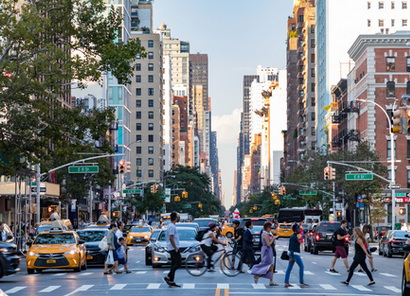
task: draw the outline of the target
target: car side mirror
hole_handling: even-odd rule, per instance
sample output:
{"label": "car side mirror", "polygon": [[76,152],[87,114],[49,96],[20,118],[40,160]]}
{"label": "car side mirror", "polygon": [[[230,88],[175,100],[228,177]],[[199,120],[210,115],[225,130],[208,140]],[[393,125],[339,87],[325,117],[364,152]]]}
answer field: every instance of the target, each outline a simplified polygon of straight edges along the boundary
{"label": "car side mirror", "polygon": [[86,242],[83,240],[78,240],[78,244],[84,244]]}
{"label": "car side mirror", "polygon": [[32,242],[27,242],[26,245],[30,247],[32,246]]}

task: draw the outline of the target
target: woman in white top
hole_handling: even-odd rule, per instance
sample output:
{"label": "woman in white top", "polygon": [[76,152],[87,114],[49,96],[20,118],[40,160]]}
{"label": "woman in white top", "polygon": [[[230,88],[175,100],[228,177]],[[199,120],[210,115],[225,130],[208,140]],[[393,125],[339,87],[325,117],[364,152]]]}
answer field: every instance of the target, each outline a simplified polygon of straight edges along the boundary
{"label": "woman in white top", "polygon": [[226,246],[227,244],[217,239],[214,232],[215,232],[217,226],[216,224],[212,222],[208,224],[209,228],[207,232],[204,235],[202,239],[200,244],[202,249],[207,255],[208,256],[207,261],[208,272],[214,272],[213,266],[212,263],[212,256],[218,248],[215,244],[220,244]]}

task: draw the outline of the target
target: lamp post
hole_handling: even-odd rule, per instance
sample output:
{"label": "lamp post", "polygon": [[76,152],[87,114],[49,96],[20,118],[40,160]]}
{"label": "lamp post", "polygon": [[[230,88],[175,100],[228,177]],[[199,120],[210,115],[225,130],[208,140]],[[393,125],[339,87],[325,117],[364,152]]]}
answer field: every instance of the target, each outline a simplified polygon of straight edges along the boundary
{"label": "lamp post", "polygon": [[[386,111],[382,106],[377,103],[376,102],[362,99],[357,99],[355,100],[360,101],[368,103],[373,103],[373,104],[381,109],[385,115],[387,119],[389,126],[390,139],[391,147],[391,171],[390,186],[392,198],[392,230],[396,229],[395,228],[395,219],[396,221],[395,212],[396,203],[395,188],[396,179],[395,168],[395,146],[394,135],[392,131],[392,125],[389,117]],[[393,105],[393,109],[394,111],[396,105],[395,101]]]}

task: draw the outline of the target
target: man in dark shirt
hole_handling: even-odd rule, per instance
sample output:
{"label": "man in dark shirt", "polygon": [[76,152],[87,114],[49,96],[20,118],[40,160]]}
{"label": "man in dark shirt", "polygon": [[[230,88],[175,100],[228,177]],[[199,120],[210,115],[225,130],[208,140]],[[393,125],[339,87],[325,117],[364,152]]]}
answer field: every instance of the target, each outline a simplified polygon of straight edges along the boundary
{"label": "man in dark shirt", "polygon": [[336,261],[338,258],[342,258],[346,268],[349,273],[349,267],[347,258],[347,254],[345,246],[347,241],[345,240],[349,238],[349,235],[347,229],[348,222],[346,220],[342,220],[341,222],[341,226],[336,232],[336,250],[331,262],[331,266],[329,271],[335,273],[339,273],[334,268]]}
{"label": "man in dark shirt", "polygon": [[245,229],[243,234],[242,251],[242,255],[240,264],[239,264],[238,268],[241,272],[242,263],[249,263],[251,268],[255,263],[254,253],[253,248],[253,237],[251,231],[250,231],[253,227],[252,222],[248,220],[245,224],[246,229]]}

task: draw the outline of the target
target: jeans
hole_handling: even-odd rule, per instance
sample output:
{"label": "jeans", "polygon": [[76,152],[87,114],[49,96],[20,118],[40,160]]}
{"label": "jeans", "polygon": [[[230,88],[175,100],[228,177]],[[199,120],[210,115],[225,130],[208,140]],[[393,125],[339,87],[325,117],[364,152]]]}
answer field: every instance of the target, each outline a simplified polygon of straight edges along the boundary
{"label": "jeans", "polygon": [[294,253],[294,262],[292,263],[291,264],[289,260],[289,264],[286,271],[285,280],[285,284],[289,284],[289,282],[290,274],[292,270],[295,263],[299,266],[299,279],[301,284],[304,283],[304,267],[300,254],[296,253]]}
{"label": "jeans", "polygon": [[205,252],[208,258],[207,259],[207,268],[213,268],[212,260],[212,256],[217,250],[218,249],[217,246],[213,245],[209,246],[203,245],[201,245],[202,250]]}
{"label": "jeans", "polygon": [[168,272],[168,277],[172,283],[173,282],[174,282],[175,273],[177,269],[181,266],[181,256],[180,252],[177,252],[174,250],[169,251],[169,252],[171,256],[171,268],[169,274]]}

